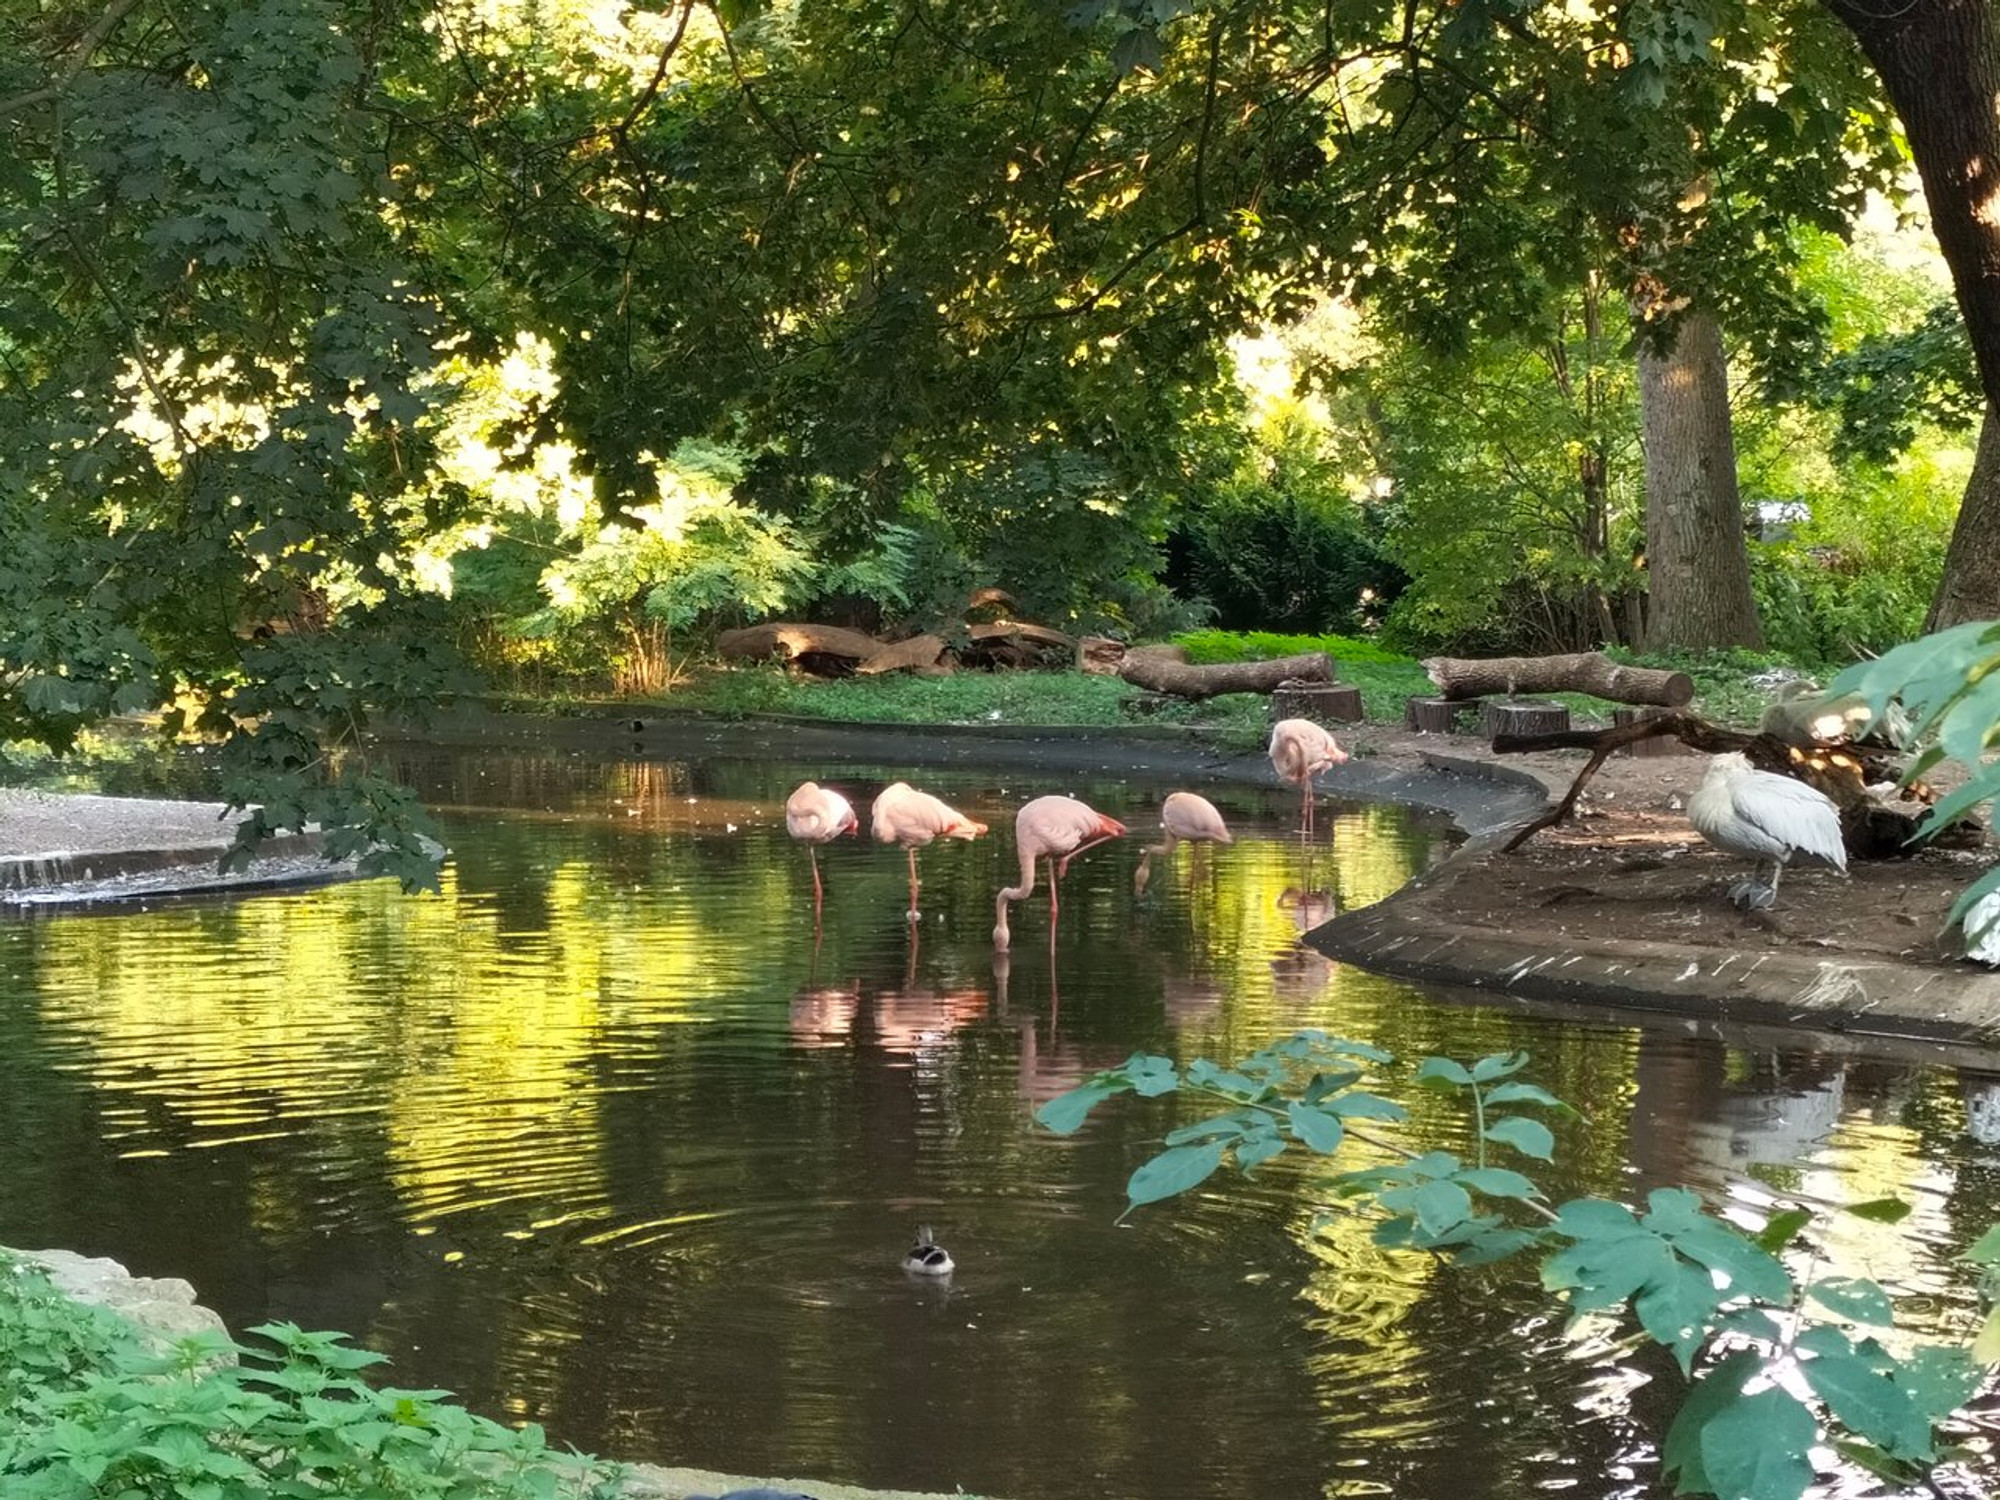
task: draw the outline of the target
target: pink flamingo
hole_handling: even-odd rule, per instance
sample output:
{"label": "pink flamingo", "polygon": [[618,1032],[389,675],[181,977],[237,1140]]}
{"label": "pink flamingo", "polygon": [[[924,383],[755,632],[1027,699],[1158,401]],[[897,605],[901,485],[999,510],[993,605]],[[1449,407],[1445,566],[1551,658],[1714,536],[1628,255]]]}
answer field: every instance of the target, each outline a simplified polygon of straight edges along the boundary
{"label": "pink flamingo", "polygon": [[1046,857],[1050,863],[1051,943],[1059,913],[1058,884],[1071,858],[1096,844],[1126,833],[1123,825],[1073,798],[1048,795],[1025,804],[1016,815],[1016,839],[1021,875],[1019,886],[1000,889],[996,897],[996,925],[992,935],[995,947],[1005,951],[1012,943],[1007,911],[1010,902],[1027,898],[1035,888],[1035,860]]}
{"label": "pink flamingo", "polygon": [[807,844],[815,886],[815,919],[818,924],[823,896],[823,886],[817,866],[816,848],[844,834],[853,834],[858,828],[858,821],[849,802],[838,793],[809,781],[797,788],[788,799],[785,809],[787,830],[791,838]]}
{"label": "pink flamingo", "polygon": [[910,903],[907,918],[913,922],[919,920],[918,901],[919,882],[916,851],[942,836],[971,840],[987,833],[987,825],[967,818],[940,800],[899,781],[884,789],[875,799],[872,810],[872,825],[875,838],[880,842],[900,844],[907,852],[909,861]]}
{"label": "pink flamingo", "polygon": [[1274,727],[1269,746],[1269,757],[1280,778],[1286,782],[1303,788],[1303,830],[1309,837],[1313,830],[1313,777],[1335,764],[1346,762],[1349,758],[1329,732],[1310,720],[1294,718],[1280,721]]}
{"label": "pink flamingo", "polygon": [[1168,795],[1162,806],[1159,820],[1165,836],[1163,843],[1145,848],[1134,879],[1135,893],[1143,894],[1148,881],[1150,860],[1155,854],[1168,859],[1179,842],[1208,842],[1228,844],[1233,842],[1232,836],[1218,810],[1207,799],[1189,792],[1179,791]]}

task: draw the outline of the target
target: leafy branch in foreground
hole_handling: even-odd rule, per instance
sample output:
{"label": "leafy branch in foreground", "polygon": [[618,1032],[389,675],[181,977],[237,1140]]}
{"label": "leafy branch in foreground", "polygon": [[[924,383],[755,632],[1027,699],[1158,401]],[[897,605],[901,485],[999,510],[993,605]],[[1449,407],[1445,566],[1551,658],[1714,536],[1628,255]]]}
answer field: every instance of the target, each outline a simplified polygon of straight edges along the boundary
{"label": "leafy branch in foreground", "polygon": [[[1910,722],[1910,743],[1923,747],[1904,776],[1905,785],[1925,776],[1947,761],[1956,762],[1967,773],[1964,782],[1935,803],[1916,836],[1926,840],[1952,826],[1961,816],[2000,795],[2000,763],[1987,760],[1986,751],[2000,741],[2000,623],[1980,619],[1929,635],[1844,670],[1827,686],[1827,699],[1851,694],[1861,698],[1877,723],[1883,722],[1892,702],[1900,702]],[[1947,923],[1965,925],[1968,944],[1986,938],[2000,916],[2000,908],[1986,909],[1967,921],[1978,902],[2000,889],[2000,865],[1995,865],[1958,896]]]}
{"label": "leafy branch in foreground", "polygon": [[[1563,1299],[1574,1319],[1632,1315],[1643,1338],[1670,1350],[1691,1387],[1661,1447],[1663,1467],[1679,1494],[1711,1494],[1726,1500],[1795,1500],[1813,1480],[1812,1449],[1829,1444],[1846,1460],[1893,1482],[1912,1482],[1952,1455],[1937,1435],[1937,1425],[1971,1399],[2000,1350],[2000,1306],[1971,1347],[1929,1342],[1895,1354],[1883,1341],[1894,1324],[1891,1297],[1873,1280],[1795,1278],[1780,1257],[1813,1219],[1802,1207],[1775,1213],[1754,1238],[1705,1209],[1696,1193],[1677,1188],[1651,1191],[1643,1212],[1602,1197],[1552,1204],[1531,1177],[1499,1160],[1550,1161],[1555,1135],[1532,1111],[1576,1112],[1538,1086],[1515,1078],[1528,1061],[1525,1053],[1494,1054],[1469,1063],[1431,1056],[1418,1065],[1416,1084],[1461,1098],[1472,1115],[1474,1154],[1414,1150],[1386,1133],[1409,1118],[1403,1106],[1365,1087],[1369,1070],[1395,1060],[1375,1046],[1304,1030],[1228,1067],[1138,1054],[1041,1107],[1037,1120],[1060,1135],[1076,1131],[1096,1106],[1118,1095],[1197,1094],[1226,1106],[1165,1136],[1165,1149],[1131,1174],[1127,1212],[1202,1184],[1230,1158],[1245,1174],[1296,1146],[1329,1158],[1353,1144],[1394,1161],[1334,1173],[1330,1192],[1350,1212],[1375,1213],[1374,1242],[1388,1250],[1432,1252],[1461,1267],[1539,1253],[1543,1288]],[[1982,1271],[1989,1297],[2000,1288],[2000,1226],[1965,1253]],[[1894,1223],[1910,1210],[1893,1199],[1848,1207],[1858,1217]]]}

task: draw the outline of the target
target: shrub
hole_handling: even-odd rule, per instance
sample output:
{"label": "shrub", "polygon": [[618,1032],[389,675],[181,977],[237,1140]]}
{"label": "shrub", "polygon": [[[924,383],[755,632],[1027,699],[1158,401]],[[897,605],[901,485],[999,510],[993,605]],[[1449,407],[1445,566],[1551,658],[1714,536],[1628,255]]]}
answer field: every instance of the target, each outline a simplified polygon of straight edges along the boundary
{"label": "shrub", "polygon": [[344,1334],[312,1333],[281,1322],[250,1331],[260,1342],[244,1347],[209,1335],[183,1339],[162,1356],[151,1353],[134,1327],[106,1312],[72,1303],[29,1267],[0,1263],[0,1491],[11,1500],[77,1500],[100,1495],[129,1500],[260,1500],[273,1495],[314,1496],[332,1500],[611,1500],[623,1487],[615,1470],[550,1454],[539,1426],[512,1430],[439,1400],[441,1393],[378,1388],[361,1377],[384,1357],[348,1346]]}

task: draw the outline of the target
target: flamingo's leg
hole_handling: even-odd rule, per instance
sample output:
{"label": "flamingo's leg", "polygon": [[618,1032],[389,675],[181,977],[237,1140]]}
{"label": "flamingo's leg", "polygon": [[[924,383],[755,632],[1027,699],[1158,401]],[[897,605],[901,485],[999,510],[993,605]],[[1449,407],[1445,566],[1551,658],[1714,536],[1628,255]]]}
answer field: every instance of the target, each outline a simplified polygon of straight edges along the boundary
{"label": "flamingo's leg", "polygon": [[809,844],[808,848],[815,889],[815,908],[817,912],[823,898],[823,887],[821,877],[817,867],[816,847]]}
{"label": "flamingo's leg", "polygon": [[917,856],[916,851],[913,846],[906,851],[908,858],[910,887],[907,919],[914,922],[920,919],[920,913],[918,907],[918,895],[920,883],[917,871]]}

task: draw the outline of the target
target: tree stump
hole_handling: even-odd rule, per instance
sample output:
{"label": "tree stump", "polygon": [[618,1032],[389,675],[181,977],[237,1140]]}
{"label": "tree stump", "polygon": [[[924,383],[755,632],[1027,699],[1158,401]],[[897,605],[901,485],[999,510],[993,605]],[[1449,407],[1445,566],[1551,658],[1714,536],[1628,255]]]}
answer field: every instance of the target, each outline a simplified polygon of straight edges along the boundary
{"label": "tree stump", "polygon": [[1481,699],[1454,700],[1435,696],[1412,696],[1406,704],[1405,727],[1421,733],[1452,733],[1469,732],[1478,719],[1484,706]]}
{"label": "tree stump", "polygon": [[1481,733],[1489,738],[1503,734],[1541,734],[1562,732],[1570,727],[1569,711],[1565,706],[1544,700],[1520,699],[1485,703],[1481,719]]}
{"label": "tree stump", "polygon": [[1365,717],[1360,689],[1350,684],[1333,683],[1286,682],[1278,686],[1271,695],[1271,715],[1273,722],[1289,718],[1303,718],[1323,726],[1338,723],[1358,722]]}
{"label": "tree stump", "polygon": [[[1676,738],[1660,735],[1636,741],[1615,753],[1639,758],[1685,756],[1697,753]],[[1659,717],[1670,710],[1621,708],[1613,710],[1612,721],[1614,727],[1624,726]]]}

